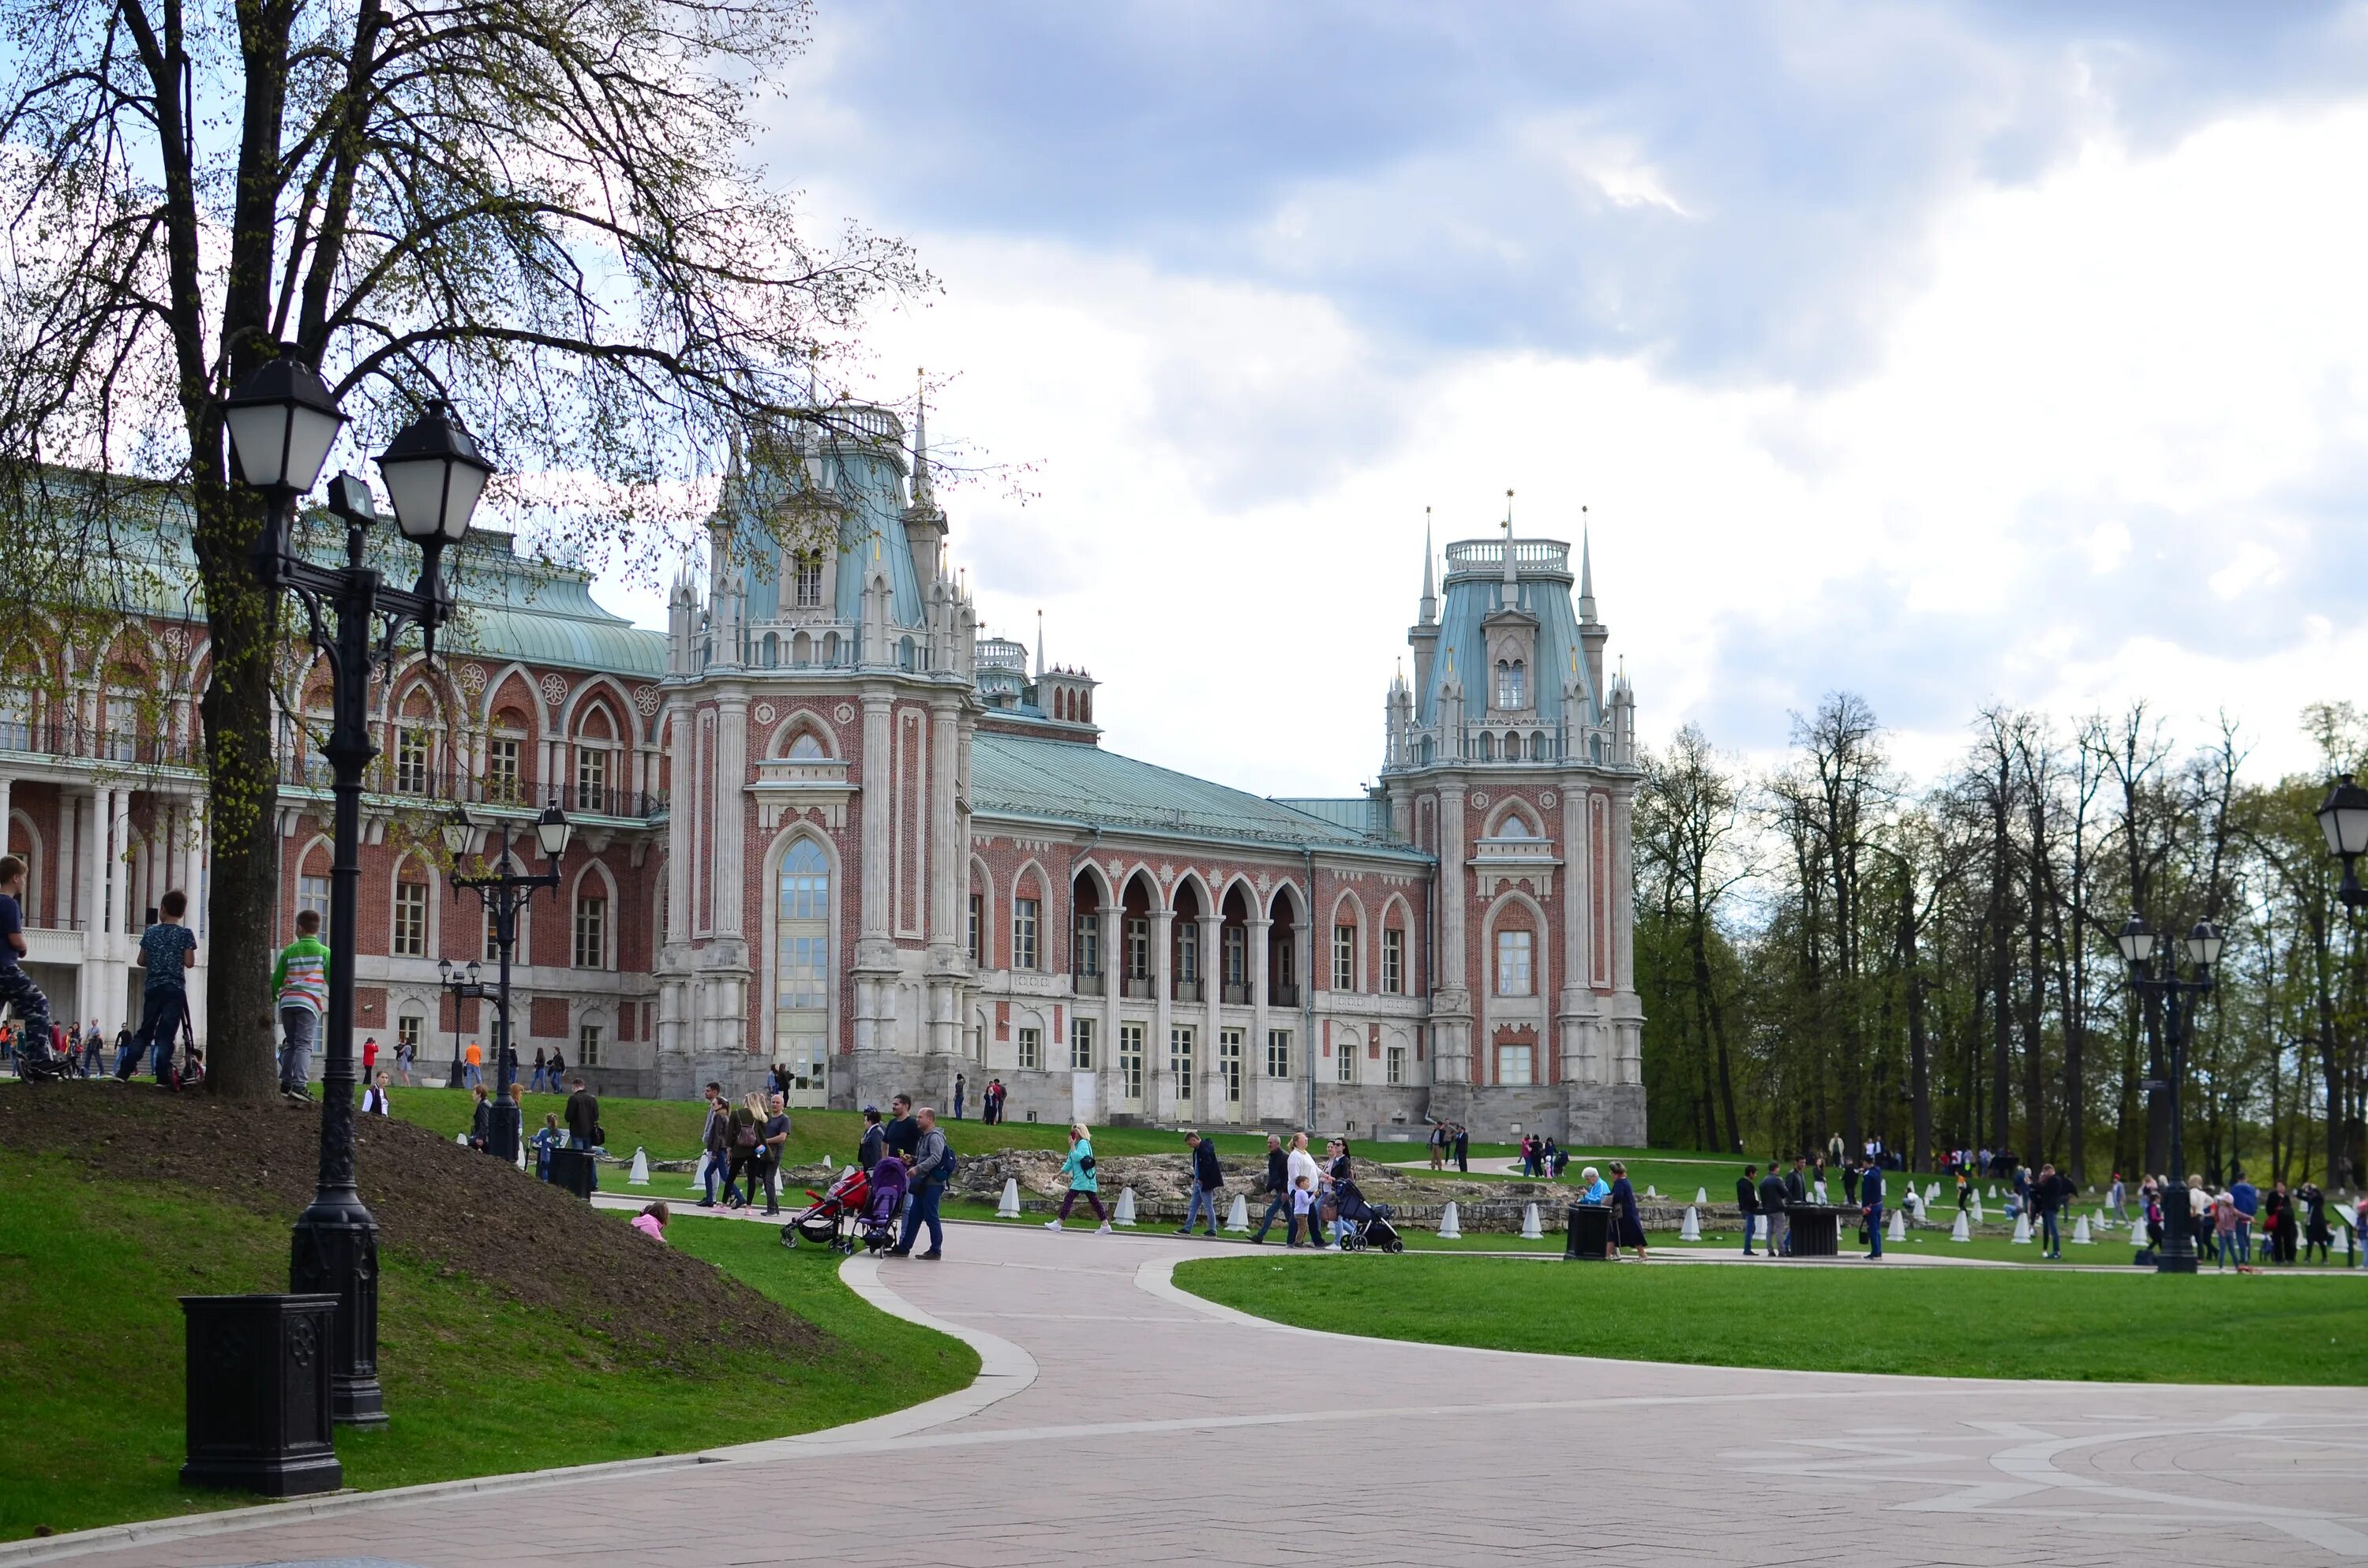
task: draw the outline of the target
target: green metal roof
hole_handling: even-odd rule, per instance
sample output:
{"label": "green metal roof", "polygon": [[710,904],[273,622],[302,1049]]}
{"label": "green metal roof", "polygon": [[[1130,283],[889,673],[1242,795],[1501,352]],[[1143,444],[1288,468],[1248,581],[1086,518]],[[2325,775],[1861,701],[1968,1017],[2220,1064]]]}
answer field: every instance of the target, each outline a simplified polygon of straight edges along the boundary
{"label": "green metal roof", "polygon": [[1078,743],[1036,739],[980,730],[973,742],[971,800],[974,813],[1064,822],[1112,830],[1261,845],[1355,851],[1417,860],[1429,858],[1417,850],[1270,800]]}
{"label": "green metal roof", "polygon": [[1368,796],[1344,798],[1277,798],[1276,803],[1366,836],[1386,836],[1385,820],[1379,802]]}
{"label": "green metal roof", "polygon": [[454,623],[441,636],[452,652],[655,679],[666,672],[666,640],[664,632],[642,628],[599,606],[592,597],[589,575],[574,569],[516,556],[508,535],[473,529],[455,556],[448,559],[458,611]]}

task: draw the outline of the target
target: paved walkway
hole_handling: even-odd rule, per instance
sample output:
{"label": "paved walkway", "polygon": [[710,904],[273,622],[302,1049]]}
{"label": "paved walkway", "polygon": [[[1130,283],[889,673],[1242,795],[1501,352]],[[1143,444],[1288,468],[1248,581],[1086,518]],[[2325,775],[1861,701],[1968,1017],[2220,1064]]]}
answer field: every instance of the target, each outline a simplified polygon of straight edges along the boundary
{"label": "paved walkway", "polygon": [[[472,1494],[447,1489],[238,1521],[233,1529],[77,1555],[78,1563],[166,1568],[337,1561],[444,1566],[597,1561],[649,1568],[804,1563],[1005,1568],[1039,1564],[1316,1564],[1323,1568],[1589,1561],[1625,1564],[2304,1564],[2368,1557],[2368,1402],[2358,1390],[2205,1389],[1896,1379],[1590,1361],[1349,1339],[1268,1325],[1187,1298],[1167,1281],[1176,1260],[1221,1249],[1177,1238],[966,1226],[951,1233],[947,1262],[858,1260],[849,1279],[980,1342],[989,1374],[971,1390],[894,1417],[658,1468],[614,1467]],[[1387,1268],[1387,1258],[1310,1265]]]}

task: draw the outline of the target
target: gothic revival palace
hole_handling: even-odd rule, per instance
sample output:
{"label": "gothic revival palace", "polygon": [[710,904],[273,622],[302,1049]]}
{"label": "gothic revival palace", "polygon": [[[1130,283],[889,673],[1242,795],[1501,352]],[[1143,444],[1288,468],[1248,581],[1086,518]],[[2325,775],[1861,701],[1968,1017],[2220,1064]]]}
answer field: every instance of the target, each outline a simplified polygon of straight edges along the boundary
{"label": "gothic revival palace", "polygon": [[[401,669],[381,693],[383,751],[367,813],[359,1028],[438,1065],[491,1020],[438,988],[437,961],[491,958],[474,902],[456,902],[436,861],[434,819],[452,801],[522,836],[535,810],[556,797],[578,824],[560,890],[529,915],[516,982],[520,1050],[560,1048],[607,1092],[690,1096],[710,1077],[741,1087],[785,1062],[804,1104],[854,1107],[905,1089],[940,1105],[999,1074],[1016,1119],[1305,1123],[1376,1135],[1442,1116],[1497,1138],[1517,1126],[1586,1142],[1642,1143],[1641,1013],[1631,978],[1632,693],[1607,671],[1584,549],[1575,585],[1566,543],[1504,535],[1426,551],[1409,683],[1389,688],[1381,782],[1360,798],[1273,801],[1113,755],[1099,745],[1097,682],[977,631],[973,605],[946,567],[947,518],[932,496],[925,449],[887,412],[862,410],[726,477],[705,586],[677,583],[665,634],[642,631],[598,608],[583,575],[517,558],[506,535],[480,530],[460,552],[458,591],[466,609],[435,666]],[[130,619],[118,647],[63,667],[53,696],[10,697],[0,710],[0,817],[33,869],[31,959],[63,1016],[114,1027],[136,1000],[135,935],[166,886],[203,887],[203,808],[186,699],[142,706],[126,696],[176,657],[202,682],[203,627],[154,609]],[[326,779],[291,723],[284,736],[282,924],[327,900]],[[792,498],[836,529],[837,549],[784,560],[755,520]]]}

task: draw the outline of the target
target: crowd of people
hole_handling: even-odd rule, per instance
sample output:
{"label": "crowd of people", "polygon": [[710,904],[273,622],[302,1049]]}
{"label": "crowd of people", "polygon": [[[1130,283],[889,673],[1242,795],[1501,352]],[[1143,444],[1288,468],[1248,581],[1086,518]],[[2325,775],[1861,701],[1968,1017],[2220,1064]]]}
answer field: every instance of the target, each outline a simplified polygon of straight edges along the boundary
{"label": "crowd of people", "polygon": [[[1736,1186],[1737,1206],[1743,1220],[1743,1256],[1772,1257],[1795,1254],[1792,1215],[1797,1210],[1833,1207],[1827,1160],[1796,1153],[1786,1171],[1782,1156],[1771,1158],[1764,1176],[1757,1164],[1747,1165]],[[1857,1210],[1860,1217],[1860,1238],[1871,1261],[1882,1259],[1886,1191],[1885,1170],[1881,1150],[1871,1145],[1856,1156],[1839,1153],[1841,1208]],[[1754,1240],[1763,1243],[1763,1249],[1755,1253]]]}

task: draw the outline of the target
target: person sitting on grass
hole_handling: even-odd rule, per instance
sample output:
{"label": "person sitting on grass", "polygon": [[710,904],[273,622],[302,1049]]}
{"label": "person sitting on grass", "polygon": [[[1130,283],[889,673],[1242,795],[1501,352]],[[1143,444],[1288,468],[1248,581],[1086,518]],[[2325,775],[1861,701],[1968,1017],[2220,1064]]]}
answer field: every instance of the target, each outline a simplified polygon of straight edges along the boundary
{"label": "person sitting on grass", "polygon": [[632,1229],[662,1244],[666,1242],[666,1231],[670,1216],[667,1205],[663,1201],[652,1201],[631,1221]]}

